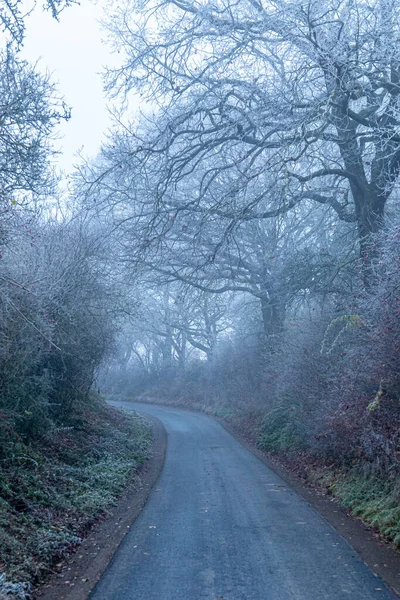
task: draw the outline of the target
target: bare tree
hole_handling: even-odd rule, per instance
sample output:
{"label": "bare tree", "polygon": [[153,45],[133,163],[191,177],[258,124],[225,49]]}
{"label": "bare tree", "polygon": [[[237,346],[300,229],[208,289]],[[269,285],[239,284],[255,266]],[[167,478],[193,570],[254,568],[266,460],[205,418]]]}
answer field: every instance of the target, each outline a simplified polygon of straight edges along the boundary
{"label": "bare tree", "polygon": [[[23,43],[25,32],[25,20],[36,6],[34,2],[32,7],[20,0],[2,0],[0,3],[0,23],[2,31],[9,37],[9,41],[15,43],[18,47]],[[57,19],[61,11],[66,7],[74,3],[76,0],[46,0],[42,8],[52,13],[53,18]]]}
{"label": "bare tree", "polygon": [[[351,3],[335,0],[262,3],[258,1],[204,3],[172,0],[164,1],[131,2],[114,10],[109,26],[114,46],[126,56],[123,66],[108,73],[108,89],[115,94],[138,91],[147,99],[161,104],[155,119],[147,116],[145,125],[132,126],[128,134],[134,141],[127,152],[126,161],[138,156],[147,170],[159,174],[156,190],[159,203],[173,195],[183,181],[198,173],[200,182],[190,200],[193,210],[213,208],[216,213],[232,219],[259,219],[278,215],[305,200],[331,206],[341,220],[356,223],[363,258],[368,271],[371,255],[370,238],[381,226],[386,203],[395,187],[400,167],[399,109],[400,45],[399,13],[396,0],[358,1]],[[258,183],[267,169],[274,173],[274,192]],[[231,180],[221,195],[218,190],[227,171]],[[248,192],[235,200],[240,189]]]}
{"label": "bare tree", "polygon": [[0,56],[0,199],[0,205],[3,217],[17,204],[25,204],[44,197],[55,190],[55,178],[50,160],[55,153],[52,139],[55,126],[61,120],[69,117],[69,112],[64,103],[58,96],[55,87],[49,82],[49,77],[38,72],[25,61],[21,61],[8,48]]}
{"label": "bare tree", "polygon": [[[88,183],[89,199],[112,213],[116,229],[120,231],[119,246],[119,259],[123,264],[139,270],[139,278],[154,278],[154,284],[177,281],[193,287],[200,293],[222,295],[232,293],[244,293],[253,296],[259,303],[266,338],[279,336],[283,331],[287,309],[302,296],[331,294],[340,290],[338,282],[342,280],[346,267],[355,257],[354,247],[355,241],[351,226],[335,220],[331,209],[304,202],[287,214],[267,219],[231,219],[211,208],[198,211],[190,199],[193,187],[189,182],[161,205],[154,201],[152,193],[151,174],[145,177],[127,162],[120,162],[120,168],[107,170],[106,166],[111,157],[106,152],[100,165],[83,173],[88,182],[96,178],[96,169],[102,174],[95,185]],[[197,174],[193,174],[192,182],[196,185],[199,180]],[[113,154],[123,159],[114,147]],[[236,201],[240,202],[241,194],[236,193]],[[261,179],[268,185],[269,179],[265,176]],[[221,182],[219,188],[223,195],[224,189]]]}

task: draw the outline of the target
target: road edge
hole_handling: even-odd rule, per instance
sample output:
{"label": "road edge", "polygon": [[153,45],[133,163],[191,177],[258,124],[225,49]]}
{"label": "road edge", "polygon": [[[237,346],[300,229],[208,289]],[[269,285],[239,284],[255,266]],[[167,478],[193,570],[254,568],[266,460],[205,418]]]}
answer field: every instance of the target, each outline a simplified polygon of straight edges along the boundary
{"label": "road edge", "polygon": [[400,599],[400,555],[389,543],[376,534],[374,530],[347,512],[345,508],[334,498],[323,493],[319,490],[308,485],[297,475],[287,470],[285,466],[276,461],[252,444],[231,425],[223,419],[211,415],[207,415],[216,421],[245,448],[262,462],[284,481],[300,496],[316,509],[319,514],[342,536],[357,553],[370,570],[386,584],[396,596]]}
{"label": "road edge", "polygon": [[[48,583],[35,590],[34,598],[38,600],[87,600],[114,556],[125,536],[136,520],[139,514],[144,507],[150,494],[160,475],[164,465],[167,446],[167,432],[159,419],[141,413],[142,417],[151,424],[153,441],[150,457],[140,471],[140,485],[139,490],[135,481],[129,484],[116,506],[112,508],[107,516],[84,540],[75,553],[64,561],[60,571],[52,577]],[[81,562],[78,557],[83,557]]]}
{"label": "road edge", "polygon": [[217,422],[244,447],[268,467],[306,501],[345,539],[371,571],[387,585],[396,596],[400,599],[400,554],[390,543],[360,520],[353,516],[333,497],[326,494],[320,489],[312,487],[297,474],[287,469],[279,460],[261,450],[224,419],[203,411],[180,405],[168,404],[154,401],[150,402],[142,399],[125,400],[126,404],[136,403],[151,404],[167,408],[173,408],[206,416]]}

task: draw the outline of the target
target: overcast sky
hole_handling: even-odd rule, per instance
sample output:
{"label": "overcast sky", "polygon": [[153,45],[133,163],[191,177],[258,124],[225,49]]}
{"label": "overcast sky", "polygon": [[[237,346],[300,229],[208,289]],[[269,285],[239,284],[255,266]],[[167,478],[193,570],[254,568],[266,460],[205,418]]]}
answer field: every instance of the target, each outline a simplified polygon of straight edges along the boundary
{"label": "overcast sky", "polygon": [[52,79],[59,82],[59,90],[72,110],[72,117],[70,121],[61,125],[60,130],[62,137],[56,144],[64,151],[59,160],[60,168],[69,173],[72,169],[76,152],[83,147],[83,155],[94,156],[99,149],[103,135],[110,123],[106,108],[106,102],[102,88],[101,72],[103,65],[112,63],[108,49],[101,41],[103,35],[97,22],[101,14],[101,5],[86,1],[80,6],[72,6],[62,12],[59,23],[53,19],[50,14],[37,11],[26,20],[27,33],[23,51],[23,56],[33,62],[40,58],[40,65],[43,70],[47,69],[54,74]]}

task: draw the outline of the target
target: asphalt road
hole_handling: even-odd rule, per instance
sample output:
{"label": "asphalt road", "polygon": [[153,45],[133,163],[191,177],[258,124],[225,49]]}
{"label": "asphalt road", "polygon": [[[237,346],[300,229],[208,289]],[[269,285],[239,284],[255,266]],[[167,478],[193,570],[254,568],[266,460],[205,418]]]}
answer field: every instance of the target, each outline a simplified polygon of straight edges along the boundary
{"label": "asphalt road", "polygon": [[127,535],[91,596],[91,600],[387,600],[396,598],[364,564],[345,540],[307,503],[211,418],[182,410],[139,404],[125,404],[141,412],[153,415],[162,421],[168,433],[168,445],[165,465],[144,509]]}

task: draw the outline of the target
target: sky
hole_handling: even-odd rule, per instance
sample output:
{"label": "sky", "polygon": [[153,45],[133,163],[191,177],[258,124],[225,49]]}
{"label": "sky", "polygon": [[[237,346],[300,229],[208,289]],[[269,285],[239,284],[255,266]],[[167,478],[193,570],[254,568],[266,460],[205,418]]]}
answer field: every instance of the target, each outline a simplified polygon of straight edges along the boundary
{"label": "sky", "polygon": [[58,22],[47,12],[35,11],[26,21],[26,37],[22,55],[31,62],[39,61],[40,69],[51,71],[53,81],[58,82],[59,91],[72,111],[71,119],[66,123],[61,124],[59,131],[61,137],[55,145],[63,151],[59,159],[59,168],[69,174],[73,169],[73,165],[77,163],[76,153],[80,150],[88,158],[96,155],[104,135],[110,124],[110,119],[106,108],[107,102],[102,89],[101,71],[105,64],[112,64],[112,57],[102,39],[104,35],[97,21],[101,16],[101,4],[86,0],[80,5],[73,5],[63,11]]}

